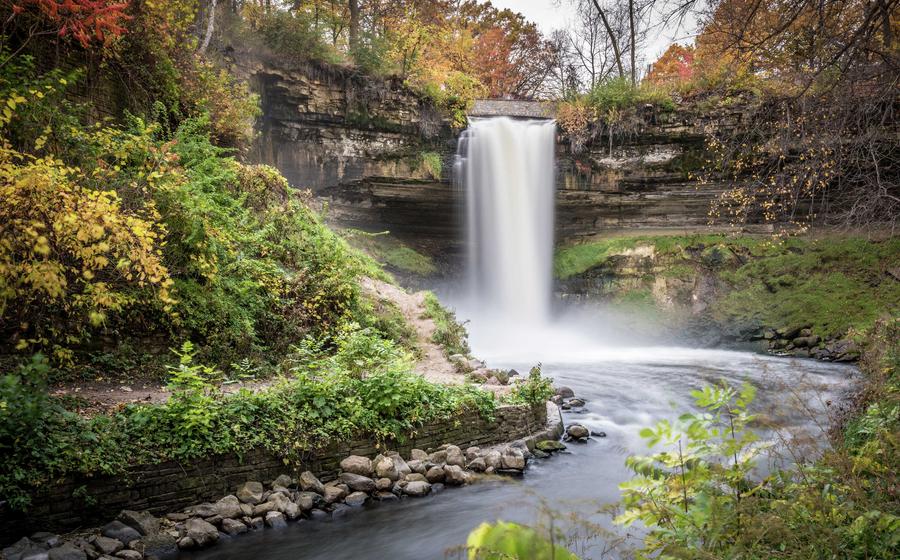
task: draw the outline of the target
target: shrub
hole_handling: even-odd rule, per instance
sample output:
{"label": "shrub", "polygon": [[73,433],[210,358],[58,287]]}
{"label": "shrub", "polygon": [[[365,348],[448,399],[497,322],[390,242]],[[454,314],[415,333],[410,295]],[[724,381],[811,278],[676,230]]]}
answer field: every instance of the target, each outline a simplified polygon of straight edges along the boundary
{"label": "shrub", "polygon": [[536,405],[546,403],[555,393],[553,386],[553,379],[542,376],[541,366],[537,365],[531,369],[525,382],[514,385],[509,395],[507,396],[506,401],[515,404],[532,404]]}
{"label": "shrub", "polygon": [[420,157],[419,168],[428,177],[438,180],[441,178],[442,168],[442,160],[440,154],[433,152],[421,152]]}
{"label": "shrub", "polygon": [[463,324],[458,323],[454,313],[443,307],[435,295],[430,292],[426,292],[424,297],[425,315],[434,321],[435,330],[432,336],[432,341],[442,346],[445,354],[449,356],[456,354],[469,355],[470,351],[467,339],[468,335]]}

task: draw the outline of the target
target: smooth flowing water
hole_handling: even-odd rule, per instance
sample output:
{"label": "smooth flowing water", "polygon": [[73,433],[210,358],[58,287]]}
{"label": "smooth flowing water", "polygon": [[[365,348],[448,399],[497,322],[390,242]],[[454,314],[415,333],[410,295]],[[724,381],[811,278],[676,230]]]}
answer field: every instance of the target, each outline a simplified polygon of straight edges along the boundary
{"label": "smooth flowing water", "polygon": [[[600,310],[551,316],[551,258],[553,222],[553,121],[515,121],[506,118],[475,121],[462,140],[456,170],[468,193],[469,288],[455,298],[462,319],[468,319],[473,353],[495,368],[514,368],[523,373],[538,361],[557,384],[571,387],[588,404],[583,411],[563,413],[566,425],[576,421],[607,436],[592,438],[548,459],[531,461],[522,480],[496,479],[418,499],[406,499],[398,503],[370,504],[337,521],[295,523],[282,530],[259,531],[186,558],[207,559],[301,560],[380,559],[409,560],[465,556],[452,550],[464,544],[468,533],[480,523],[500,519],[530,523],[542,520],[544,511],[553,510],[558,517],[573,513],[580,519],[613,530],[610,515],[597,512],[619,499],[618,484],[629,478],[624,462],[628,455],[646,451],[638,431],[661,419],[674,418],[693,407],[691,391],[723,380],[737,387],[746,380],[758,387],[756,410],[779,426],[763,435],[775,441],[807,433],[814,453],[830,403],[838,400],[856,369],[851,366],[780,358],[746,352],[694,349],[637,344],[613,317]],[[607,535],[575,549],[584,558],[617,557],[617,551],[605,552],[620,537]]]}

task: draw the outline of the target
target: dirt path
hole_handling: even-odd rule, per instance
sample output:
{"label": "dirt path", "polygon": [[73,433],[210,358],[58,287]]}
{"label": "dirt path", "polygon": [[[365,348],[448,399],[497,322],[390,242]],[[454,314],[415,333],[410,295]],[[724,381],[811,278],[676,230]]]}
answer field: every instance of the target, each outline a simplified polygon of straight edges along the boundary
{"label": "dirt path", "polygon": [[[417,333],[417,345],[420,350],[420,357],[413,370],[432,382],[452,385],[465,383],[465,378],[445,356],[442,348],[431,340],[436,325],[425,313],[425,292],[409,293],[399,287],[382,281],[366,278],[361,283],[363,290],[373,297],[389,300],[397,305],[408,323]],[[165,402],[170,394],[164,383],[158,380],[120,378],[112,376],[107,378],[59,383],[52,386],[50,391],[52,395],[72,399],[68,407],[83,414],[90,415],[121,408],[133,403],[158,404]],[[232,393],[242,388],[259,390],[269,385],[271,380],[221,385],[218,389],[224,393]],[[507,391],[508,387],[497,385],[483,385],[485,389],[500,393]]]}

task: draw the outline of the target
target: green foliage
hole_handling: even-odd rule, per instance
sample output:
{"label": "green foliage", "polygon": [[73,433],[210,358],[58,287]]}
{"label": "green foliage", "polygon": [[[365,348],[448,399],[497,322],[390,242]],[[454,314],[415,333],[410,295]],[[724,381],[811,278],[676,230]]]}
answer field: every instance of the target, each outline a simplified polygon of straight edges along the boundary
{"label": "green foliage", "polygon": [[463,324],[458,323],[454,313],[443,307],[435,295],[427,291],[424,297],[425,315],[434,321],[435,330],[432,336],[432,341],[440,345],[448,356],[456,354],[468,355],[471,351],[467,341],[468,335]]}
{"label": "green foliage", "polygon": [[437,272],[437,268],[433,261],[430,257],[415,250],[392,236],[387,232],[371,233],[360,230],[348,229],[343,231],[343,235],[351,245],[365,252],[378,262],[400,271],[420,276],[429,276]]}
{"label": "green foliage", "polygon": [[620,77],[598,83],[587,95],[588,104],[602,112],[619,111],[647,104],[655,105],[665,110],[674,110],[675,106],[670,94],[665,91],[650,84],[641,84],[637,86],[633,86],[628,78]]}
{"label": "green foliage", "polygon": [[243,13],[243,20],[249,31],[259,36],[268,47],[282,56],[293,57],[298,60],[305,61],[311,60],[339,64],[347,61],[342,53],[324,40],[319,30],[313,15],[300,11],[291,12],[279,10],[268,10],[256,5],[245,5]]}
{"label": "green foliage", "polygon": [[420,169],[430,178],[438,180],[441,178],[442,168],[442,160],[439,153],[427,151],[421,153],[419,165]]}
{"label": "green foliage", "polygon": [[482,523],[469,534],[466,545],[469,560],[577,560],[578,557],[562,546],[555,543],[553,537],[542,534],[532,528],[514,523],[499,521],[493,524]]}
{"label": "green foliage", "polygon": [[541,366],[537,365],[531,369],[525,382],[514,385],[510,393],[505,400],[510,403],[515,404],[525,404],[542,405],[552,397],[555,393],[552,378],[542,376],[541,370]]}

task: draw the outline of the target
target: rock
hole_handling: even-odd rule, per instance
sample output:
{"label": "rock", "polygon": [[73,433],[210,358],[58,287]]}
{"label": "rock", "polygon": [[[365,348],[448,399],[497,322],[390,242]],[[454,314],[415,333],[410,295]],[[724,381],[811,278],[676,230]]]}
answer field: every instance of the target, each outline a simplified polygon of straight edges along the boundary
{"label": "rock", "polygon": [[[47,557],[51,560],[87,560],[87,554],[81,549],[70,543],[65,543],[58,547],[50,549]],[[26,555],[22,557],[22,560],[26,560],[30,557]]]}
{"label": "rock", "polygon": [[93,542],[93,544],[102,554],[112,555],[124,548],[124,545],[117,539],[101,536],[97,536]]}
{"label": "rock", "polygon": [[160,520],[146,511],[140,511],[124,510],[119,514],[118,519],[127,525],[138,531],[142,535],[150,535],[158,533],[160,529]]}
{"label": "rock", "polygon": [[374,463],[374,469],[375,475],[379,478],[387,478],[393,481],[399,480],[400,474],[392,458],[384,456],[379,456]]}
{"label": "rock", "polygon": [[372,461],[366,457],[353,455],[347,457],[340,462],[340,468],[346,473],[350,473],[366,477],[371,477],[373,474],[373,468]]}
{"label": "rock", "polygon": [[465,451],[465,457],[467,461],[471,461],[481,456],[481,451],[479,447],[475,446],[469,446]]}
{"label": "rock", "polygon": [[260,503],[263,499],[264,488],[260,482],[254,481],[248,481],[241,485],[236,492],[237,497],[241,502],[253,505]]}
{"label": "rock", "polygon": [[242,503],[240,506],[242,514],[242,516],[247,517],[248,517],[252,516],[253,508],[250,504],[246,504]]}
{"label": "rock", "polygon": [[[312,492],[299,492],[294,501],[300,508],[301,510],[306,511],[310,510],[320,504],[323,500],[322,496]],[[330,487],[326,487],[326,494],[328,491]]]}
{"label": "rock", "polygon": [[130,542],[138,539],[142,536],[138,531],[120,521],[116,520],[107,524],[102,528],[101,533],[104,536],[118,540],[124,545],[126,545]]}
{"label": "rock", "polygon": [[288,520],[294,520],[300,517],[301,513],[301,509],[297,504],[292,502],[288,502],[283,511]]}
{"label": "rock", "polygon": [[363,492],[353,492],[345,498],[344,503],[352,507],[359,507],[363,505],[368,499],[368,495]]}
{"label": "rock", "polygon": [[559,395],[553,395],[550,399],[551,402],[557,405],[561,405],[563,401],[563,398]]}
{"label": "rock", "polygon": [[186,513],[168,513],[165,517],[169,520],[175,522],[182,522],[187,520],[191,516]]}
{"label": "rock", "polygon": [[536,449],[546,453],[551,453],[553,452],[565,450],[566,446],[561,442],[554,440],[543,440],[545,441],[540,441],[535,444]]}
{"label": "rock", "polygon": [[227,534],[231,536],[235,536],[246,532],[250,529],[241,521],[234,519],[224,519],[222,525],[222,531]]}
{"label": "rock", "polygon": [[271,501],[267,501],[257,505],[253,506],[252,516],[263,516],[267,513],[273,511],[277,511],[277,504]]}
{"label": "rock", "polygon": [[571,438],[575,440],[583,440],[589,437],[590,432],[585,426],[578,424],[573,424],[567,427],[566,434]]}
{"label": "rock", "polygon": [[464,485],[468,480],[467,473],[460,467],[456,465],[447,465],[444,467],[445,475],[444,483],[451,485]]}
{"label": "rock", "polygon": [[139,552],[135,550],[123,550],[119,552],[114,556],[123,560],[143,560],[143,555]]}
{"label": "rock", "polygon": [[468,376],[471,381],[475,383],[486,383],[491,376],[489,370],[485,368],[480,369],[476,370],[469,373]]}
{"label": "rock", "polygon": [[420,481],[414,481],[407,483],[403,490],[404,494],[414,497],[421,497],[427,495],[431,490],[431,483]]}
{"label": "rock", "polygon": [[400,476],[406,475],[412,472],[412,470],[404,459],[396,452],[389,452],[388,455],[393,461],[396,468]]}
{"label": "rock", "polygon": [[213,525],[199,518],[191,518],[185,524],[186,537],[191,537],[198,547],[203,547],[211,545],[218,541],[219,537],[219,532]]}
{"label": "rock", "polygon": [[324,495],[325,493],[325,487],[319,479],[310,471],[304,471],[299,478],[299,485],[302,490],[305,491],[313,492]]}
{"label": "rock", "polygon": [[534,457],[538,458],[539,459],[545,459],[550,457],[550,454],[546,452],[542,451],[538,449],[535,449],[534,453]]}
{"label": "rock", "polygon": [[[342,488],[335,486],[326,486],[324,493],[324,501],[329,504],[337,502],[344,498],[347,494]],[[303,508],[306,509],[312,509],[311,508]]]}
{"label": "rock", "polygon": [[220,526],[223,519],[222,517],[218,515],[214,515],[214,516],[206,518],[205,519],[207,522],[218,527],[219,526]]}
{"label": "rock", "polygon": [[393,481],[388,478],[380,478],[375,482],[376,490],[379,491],[390,491],[393,486]]}
{"label": "rock", "polygon": [[412,449],[410,455],[411,460],[415,460],[424,462],[428,460],[429,456],[426,452],[420,449]]}
{"label": "rock", "polygon": [[573,398],[568,401],[568,404],[572,407],[581,407],[585,406],[586,402],[582,399],[578,398]]}
{"label": "rock", "polygon": [[425,474],[427,471],[424,461],[418,460],[412,460],[407,463],[411,471],[416,473]]}
{"label": "rock", "polygon": [[467,468],[475,472],[484,472],[487,467],[484,458],[480,457],[476,457],[476,458],[470,461]]}
{"label": "rock", "polygon": [[340,519],[346,516],[352,512],[353,508],[346,504],[337,504],[333,509],[331,513],[331,519]]}
{"label": "rock", "polygon": [[593,436],[603,438],[607,437],[607,434],[603,431],[593,431],[592,429],[591,434]]}
{"label": "rock", "polygon": [[524,471],[526,464],[526,460],[524,455],[521,450],[511,447],[507,447],[501,455],[501,468],[507,470]]}
{"label": "rock", "polygon": [[448,360],[455,366],[457,370],[463,372],[467,372],[472,369],[469,364],[469,361],[467,357],[461,354],[455,354],[448,356]]}
{"label": "rock", "polygon": [[404,477],[405,482],[420,481],[427,481],[426,476],[419,473],[410,473]]}
{"label": "rock", "polygon": [[496,450],[491,450],[486,453],[484,457],[486,466],[487,464],[486,472],[490,469],[494,469],[490,471],[493,472],[502,467],[501,456],[500,452]]}
{"label": "rock", "polygon": [[460,448],[454,445],[451,445],[446,448],[446,463],[449,465],[453,465],[461,467],[464,467],[466,463],[466,459]]}
{"label": "rock", "polygon": [[392,492],[376,492],[373,496],[373,498],[379,501],[395,501],[400,500],[398,496]]}
{"label": "rock", "polygon": [[283,488],[290,488],[293,484],[293,479],[289,475],[283,474],[277,477],[272,483],[272,488],[276,489],[280,487]]}
{"label": "rock", "polygon": [[439,450],[429,454],[428,461],[435,464],[442,464],[446,462],[447,458],[447,454],[446,450]]}
{"label": "rock", "polygon": [[436,494],[441,492],[445,489],[445,485],[442,483],[435,483],[431,485],[431,494]]}
{"label": "rock", "polygon": [[321,509],[313,509],[310,513],[310,518],[314,520],[324,520],[330,518],[330,515],[325,511]]}
{"label": "rock", "polygon": [[800,348],[812,348],[818,345],[821,340],[820,336],[814,335],[810,336],[803,336],[795,338],[792,341],[795,347]]}
{"label": "rock", "polygon": [[284,514],[278,511],[271,511],[265,514],[265,522],[266,526],[276,529],[285,528],[287,525]]}
{"label": "rock", "polygon": [[565,386],[561,386],[556,388],[556,395],[557,395],[564,399],[569,398],[573,398],[575,395],[574,391],[570,388]]}
{"label": "rock", "polygon": [[177,542],[178,549],[189,550],[197,547],[197,543],[190,537],[186,536],[181,538]]}
{"label": "rock", "polygon": [[340,481],[346,484],[351,490],[358,491],[369,493],[375,490],[375,483],[373,479],[365,476],[348,472],[340,474]]}
{"label": "rock", "polygon": [[30,538],[34,543],[40,544],[50,548],[57,547],[60,543],[60,539],[58,535],[49,532],[41,531],[33,534]]}
{"label": "rock", "polygon": [[265,524],[263,517],[252,517],[248,525],[250,529],[255,531],[263,529]]}
{"label": "rock", "polygon": [[444,481],[446,474],[444,468],[440,466],[434,466],[427,470],[425,477],[429,483],[442,482]]}
{"label": "rock", "polygon": [[39,551],[46,551],[46,547],[40,543],[33,541],[29,538],[23,537],[10,546],[3,549],[2,554],[3,558],[10,560],[22,560],[26,553],[31,553]]}
{"label": "rock", "polygon": [[[162,532],[145,536],[141,539],[139,547],[136,548],[142,551],[146,557],[158,560],[172,560],[176,558],[178,554],[178,549],[175,536]],[[231,520],[223,520],[223,524],[227,521]]]}
{"label": "rock", "polygon": [[241,503],[235,495],[229,495],[222,498],[215,503],[216,513],[224,519],[242,517],[244,513],[241,507]]}

